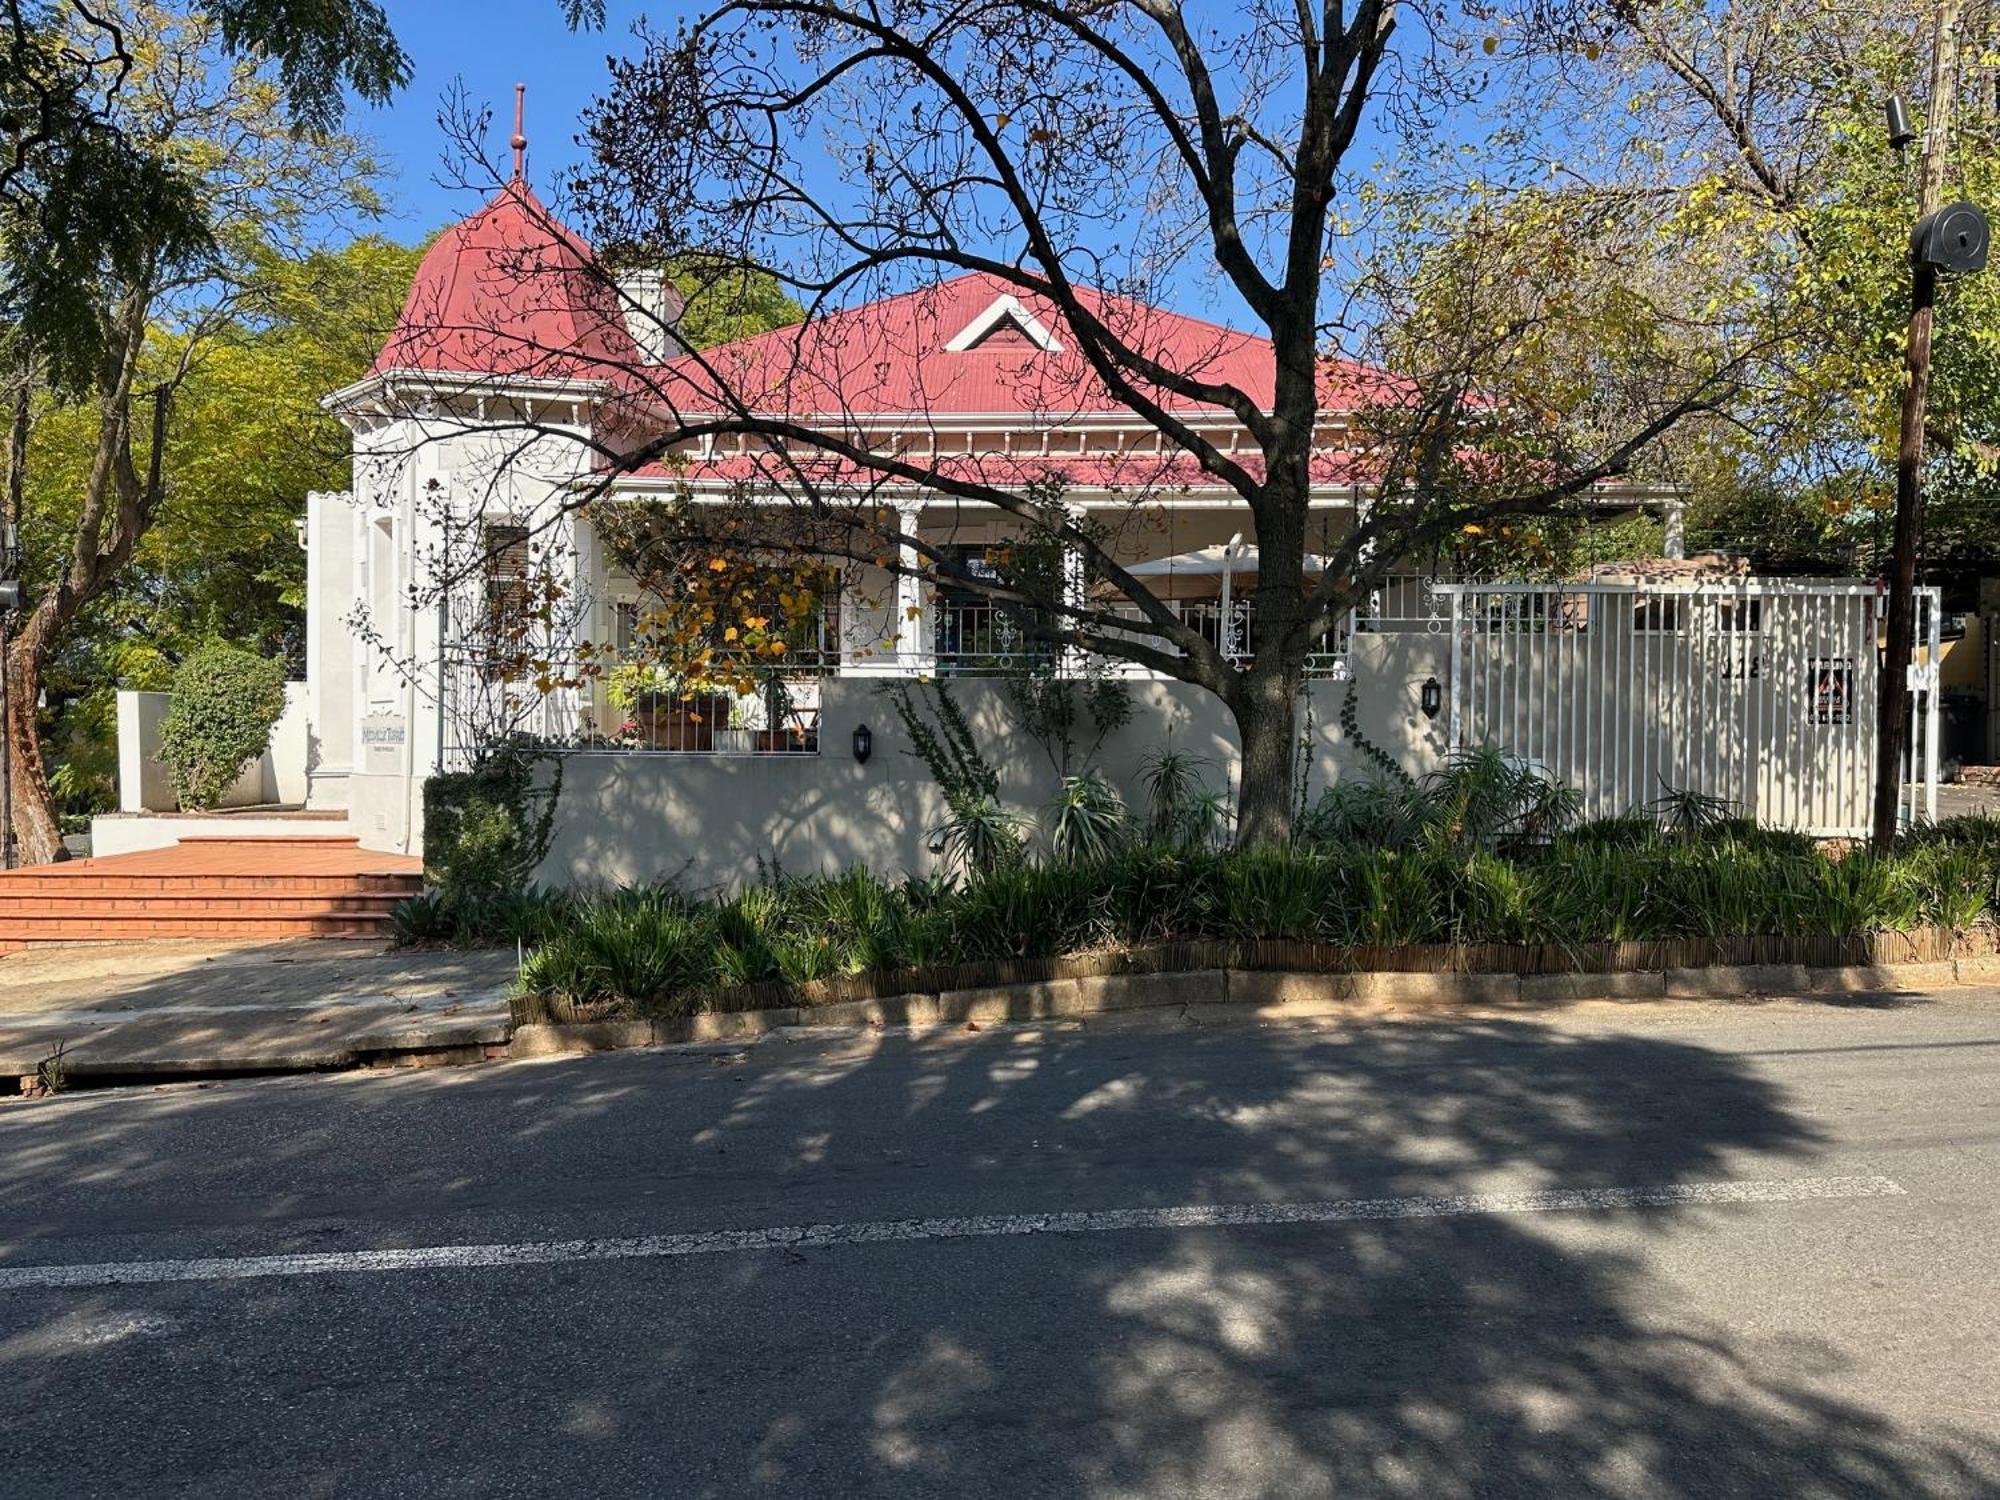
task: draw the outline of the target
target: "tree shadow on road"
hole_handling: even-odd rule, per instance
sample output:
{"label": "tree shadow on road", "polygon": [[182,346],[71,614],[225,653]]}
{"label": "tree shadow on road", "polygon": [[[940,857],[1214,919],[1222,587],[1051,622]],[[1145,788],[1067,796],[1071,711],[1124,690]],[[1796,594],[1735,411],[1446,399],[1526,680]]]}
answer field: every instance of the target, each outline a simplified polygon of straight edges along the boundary
{"label": "tree shadow on road", "polygon": [[[502,1455],[595,1492],[1004,1495],[1687,1496],[1921,1497],[1996,1493],[2000,1453],[1990,1436],[1886,1411],[1907,1368],[1816,1328],[1810,1222],[1841,1232],[1902,1200],[1653,1209],[1608,1216],[1488,1216],[1207,1230],[1051,1235],[634,1262],[449,1278],[437,1316],[381,1351],[408,1389],[450,1393],[398,1426],[451,1473],[476,1475]],[[1737,1057],[1680,1039],[1493,1021],[1354,1029],[883,1036],[862,1047],[767,1047],[736,1059],[621,1056],[357,1088],[308,1145],[315,1158],[376,1131],[434,1144],[379,1187],[386,1229],[405,1200],[471,1213],[501,1178],[536,1185],[532,1200],[569,1234],[634,1233],[634,1182],[657,1184],[652,1230],[944,1215],[1679,1184],[1843,1171],[1776,1086]],[[225,1330],[210,1348],[177,1350],[179,1382],[212,1360],[282,1386],[312,1378],[307,1352],[232,1346]],[[344,1492],[384,1478],[366,1442],[326,1443],[323,1413],[308,1486]],[[92,1377],[144,1381],[160,1356],[135,1339],[93,1353]],[[159,1149],[200,1149],[199,1131],[241,1135],[248,1091],[201,1105],[199,1130]],[[1759,1317],[1725,1316],[1703,1287],[1737,1277],[1773,1290]],[[25,1386],[19,1410],[62,1398],[60,1367],[7,1359],[0,1361]],[[238,1293],[283,1317],[323,1290],[297,1280]],[[250,1420],[196,1395],[188,1423]],[[65,1429],[74,1448],[94,1418],[73,1413]],[[146,1153],[125,1134],[121,1173]]]}
{"label": "tree shadow on road", "polygon": [[[978,1249],[961,1273],[999,1286],[938,1277],[939,1255],[907,1256],[907,1275],[878,1295],[893,1311],[846,1384],[855,1401],[804,1399],[773,1420],[760,1451],[766,1479],[859,1471],[875,1492],[1161,1494],[1915,1496],[1990,1492],[2000,1451],[1988,1439],[1915,1437],[1838,1389],[1852,1355],[1830,1341],[1728,1326],[1703,1311],[1700,1282],[1662,1288],[1641,1252],[1650,1241],[1760,1210],[1654,1209],[1559,1239],[1548,1220],[1490,1217],[1064,1239]],[[1799,1173],[1822,1144],[1767,1083],[1721,1052],[1645,1035],[1576,1035],[1514,1022],[1387,1028],[1338,1036],[1267,1033],[1247,1053],[1241,1033],[960,1046],[891,1045],[830,1088],[803,1093],[782,1075],[752,1082],[713,1133],[755,1136],[778,1115],[823,1172],[883,1143],[854,1139],[841,1098],[897,1075],[913,1148],[936,1122],[980,1121],[979,1178],[1039,1181],[1046,1207],[1454,1194],[1503,1186],[1636,1187]],[[1700,1274],[1729,1279],[1743,1241],[1719,1235]]]}

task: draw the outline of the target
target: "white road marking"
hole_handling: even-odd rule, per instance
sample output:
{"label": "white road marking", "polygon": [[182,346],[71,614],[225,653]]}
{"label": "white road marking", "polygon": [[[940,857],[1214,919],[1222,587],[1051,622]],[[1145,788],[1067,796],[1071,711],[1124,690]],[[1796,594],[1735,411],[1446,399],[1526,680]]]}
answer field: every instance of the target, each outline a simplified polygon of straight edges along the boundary
{"label": "white road marking", "polygon": [[1237,1227],[1870,1198],[1905,1195],[1902,1186],[1883,1176],[1830,1177],[1290,1203],[1257,1203],[834,1223],[617,1238],[69,1265],[0,1266],[0,1291],[42,1288],[77,1288],[349,1273],[471,1269],[841,1247],[991,1237]]}

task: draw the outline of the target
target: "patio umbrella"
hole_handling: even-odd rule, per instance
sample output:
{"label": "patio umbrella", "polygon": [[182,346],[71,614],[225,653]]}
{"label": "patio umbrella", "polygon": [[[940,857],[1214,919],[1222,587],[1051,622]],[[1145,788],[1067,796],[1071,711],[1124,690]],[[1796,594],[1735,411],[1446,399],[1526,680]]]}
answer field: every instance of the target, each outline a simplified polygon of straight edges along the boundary
{"label": "patio umbrella", "polygon": [[[1258,550],[1255,545],[1242,543],[1240,533],[1228,543],[1204,547],[1166,557],[1127,565],[1125,571],[1137,578],[1166,578],[1170,581],[1164,597],[1177,597],[1171,581],[1181,579],[1218,579],[1225,602],[1232,593],[1232,580],[1241,575],[1256,576],[1259,568]],[[1307,554],[1304,559],[1304,571],[1309,574],[1324,573],[1332,561],[1324,556]]]}

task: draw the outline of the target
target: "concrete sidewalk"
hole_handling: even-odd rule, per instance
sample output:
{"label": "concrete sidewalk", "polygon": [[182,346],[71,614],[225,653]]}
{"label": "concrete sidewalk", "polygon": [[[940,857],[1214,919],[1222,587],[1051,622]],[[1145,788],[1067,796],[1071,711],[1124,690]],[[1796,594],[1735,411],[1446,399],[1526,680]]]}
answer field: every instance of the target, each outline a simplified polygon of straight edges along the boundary
{"label": "concrete sidewalk", "polygon": [[302,939],[255,943],[160,941],[42,947],[0,958],[0,1078],[27,1079],[62,1047],[62,1065],[71,1079],[164,1076],[341,1068],[396,1054],[454,1053],[453,1060],[505,1042],[510,1030],[506,993],[516,967],[513,951],[390,951],[380,942]]}

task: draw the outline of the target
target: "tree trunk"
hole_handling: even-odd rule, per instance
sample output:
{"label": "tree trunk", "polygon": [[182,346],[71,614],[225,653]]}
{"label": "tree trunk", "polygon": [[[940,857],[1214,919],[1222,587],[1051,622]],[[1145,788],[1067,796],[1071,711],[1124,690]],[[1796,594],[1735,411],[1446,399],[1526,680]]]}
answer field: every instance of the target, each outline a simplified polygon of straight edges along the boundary
{"label": "tree trunk", "polygon": [[1237,725],[1242,754],[1236,835],[1237,848],[1279,848],[1290,844],[1293,819],[1293,783],[1298,675],[1278,670],[1254,671],[1229,701]]}
{"label": "tree trunk", "polygon": [[[42,672],[55,654],[63,634],[127,565],[158,504],[172,386],[163,386],[151,396],[150,446],[143,476],[131,450],[134,385],[148,325],[149,294],[135,289],[120,302],[98,402],[96,450],[64,564],[7,641],[5,657],[9,809],[21,863],[46,863],[65,858],[59,815],[43,758],[37,711]],[[19,515],[28,429],[20,395],[8,437],[8,505]]]}
{"label": "tree trunk", "polygon": [[34,637],[28,632],[10,642],[6,654],[6,730],[11,784],[8,790],[18,860],[24,864],[50,863],[66,857],[55,799],[47,779],[36,719],[41,684],[40,663]]}

